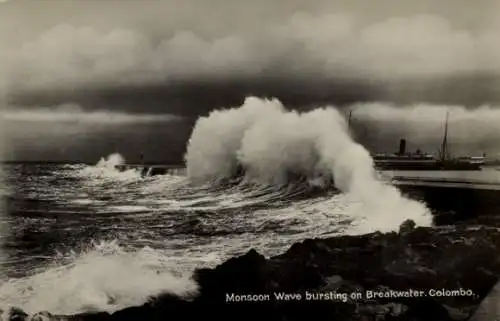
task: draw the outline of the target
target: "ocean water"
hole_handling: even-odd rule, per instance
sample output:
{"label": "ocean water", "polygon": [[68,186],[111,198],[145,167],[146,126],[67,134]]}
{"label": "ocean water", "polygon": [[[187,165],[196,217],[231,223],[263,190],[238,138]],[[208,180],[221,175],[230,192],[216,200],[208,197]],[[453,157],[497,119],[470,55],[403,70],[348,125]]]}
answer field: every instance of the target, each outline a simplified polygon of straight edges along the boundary
{"label": "ocean water", "polygon": [[[165,292],[182,295],[196,293],[196,285],[190,278],[195,268],[213,266],[232,256],[242,254],[253,248],[267,256],[281,253],[295,242],[307,238],[395,230],[406,219],[413,219],[419,225],[432,225],[432,217],[426,204],[405,197],[375,170],[369,152],[351,139],[344,117],[333,108],[322,108],[303,114],[288,112],[279,101],[251,98],[237,108],[215,111],[208,116],[199,119],[187,144],[186,168],[173,169],[168,175],[143,178],[136,171],[118,172],[113,166],[127,161],[117,154],[105,157],[94,165],[76,164],[27,164],[3,165],[1,197],[3,204],[0,235],[0,308],[19,307],[30,313],[46,310],[57,314],[69,314],[87,311],[113,311],[129,306],[142,304],[149,296]],[[335,188],[327,184],[329,176],[334,178]]]}
{"label": "ocean water", "polygon": [[3,232],[1,236],[2,248],[0,260],[2,275],[0,282],[0,301],[9,306],[20,306],[31,312],[46,310],[62,313],[72,313],[91,310],[113,310],[142,302],[149,296],[166,290],[181,294],[196,288],[188,278],[195,267],[212,266],[231,256],[241,254],[254,247],[266,255],[278,254],[294,242],[309,237],[323,237],[347,233],[356,233],[356,220],[346,214],[350,202],[347,196],[331,190],[319,191],[300,186],[288,186],[284,188],[236,186],[223,188],[209,186],[192,186],[186,176],[181,173],[143,179],[135,172],[119,173],[108,167],[77,165],[58,165],[28,164],[3,166],[10,189],[4,196],[7,214],[2,216]]}

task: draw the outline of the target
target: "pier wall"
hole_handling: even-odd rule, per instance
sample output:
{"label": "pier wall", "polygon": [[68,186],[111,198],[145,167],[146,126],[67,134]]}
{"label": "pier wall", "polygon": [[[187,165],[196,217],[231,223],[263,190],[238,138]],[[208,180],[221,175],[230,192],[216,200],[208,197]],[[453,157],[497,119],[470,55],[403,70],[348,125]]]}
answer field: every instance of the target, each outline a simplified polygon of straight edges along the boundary
{"label": "pier wall", "polygon": [[482,224],[496,226],[500,227],[500,184],[488,183],[480,183],[468,181],[444,180],[440,181],[436,180],[418,180],[413,179],[405,181],[394,181],[393,183],[408,197],[425,202],[433,212],[436,225],[461,224]]}
{"label": "pier wall", "polygon": [[124,164],[122,165],[116,165],[115,168],[119,171],[126,172],[124,171],[134,170],[138,171],[144,177],[171,174],[180,168],[179,166],[171,165],[159,165],[137,164]]}

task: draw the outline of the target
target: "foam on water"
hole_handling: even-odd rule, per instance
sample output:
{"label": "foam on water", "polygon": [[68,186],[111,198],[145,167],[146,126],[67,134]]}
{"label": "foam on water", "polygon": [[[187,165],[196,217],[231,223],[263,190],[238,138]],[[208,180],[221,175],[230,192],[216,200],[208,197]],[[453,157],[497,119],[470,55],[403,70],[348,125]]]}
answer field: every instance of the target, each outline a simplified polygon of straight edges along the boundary
{"label": "foam on water", "polygon": [[29,277],[8,280],[0,285],[0,300],[3,309],[9,306],[19,306],[29,313],[35,313],[41,311],[48,311],[59,314],[70,314],[88,311],[115,311],[130,306],[139,305],[143,303],[152,295],[168,292],[183,295],[194,294],[197,289],[196,284],[187,275],[175,275],[171,272],[173,268],[173,264],[165,254],[146,247],[141,250],[128,252],[115,242],[103,242],[92,246],[89,250],[76,254],[74,253],[64,257],[65,264],[57,264]]}
{"label": "foam on water", "polygon": [[81,169],[81,175],[96,179],[110,179],[117,180],[115,179],[124,180],[132,180],[141,178],[139,171],[133,169],[126,171],[122,172],[118,171],[115,167],[119,165],[125,164],[125,160],[121,154],[115,153],[103,158],[101,158],[98,163],[94,166],[87,166]]}
{"label": "foam on water", "polygon": [[371,156],[368,151],[351,139],[344,117],[334,107],[320,108],[305,113],[289,112],[277,99],[268,100],[249,96],[240,107],[213,111],[208,117],[202,117],[197,121],[188,144],[186,157],[188,178],[195,182],[215,182],[234,176],[240,167],[244,168],[247,180],[266,184],[281,185],[286,184],[290,173],[297,174],[316,180],[329,175],[333,176],[336,187],[358,200],[357,205],[351,208],[349,215],[363,218],[366,222],[362,230],[366,232],[377,230],[389,231],[396,229],[405,219],[412,219],[419,225],[431,225],[432,219],[429,211],[424,204],[407,199],[394,187],[378,179]]}
{"label": "foam on water", "polygon": [[[294,242],[307,238],[370,232],[374,230],[393,230],[409,217],[421,225],[430,225],[431,217],[423,204],[404,198],[397,189],[380,180],[373,169],[373,162],[368,152],[350,138],[344,118],[333,108],[322,108],[306,113],[288,112],[279,101],[250,97],[241,107],[216,111],[197,122],[188,145],[186,176],[182,171],[174,171],[166,175],[143,179],[137,171],[118,172],[115,166],[126,162],[120,154],[114,154],[100,160],[95,166],[71,167],[63,174],[71,176],[69,187],[57,191],[37,190],[35,196],[54,198],[64,205],[69,204],[90,215],[99,214],[85,222],[106,222],[106,213],[111,213],[114,221],[106,229],[126,233],[126,239],[136,243],[134,251],[126,249],[113,242],[94,244],[86,250],[59,257],[56,262],[28,276],[0,281],[0,301],[9,306],[18,306],[30,313],[46,310],[60,315],[94,310],[111,311],[141,304],[149,297],[167,291],[184,295],[196,292],[196,286],[189,277],[194,267],[209,266],[253,248],[266,255],[280,254]],[[245,177],[233,184],[219,184],[225,179],[234,177],[241,165],[245,170]],[[333,176],[336,187],[344,193],[324,189],[325,175]],[[288,181],[289,172],[307,177],[305,184]],[[311,186],[328,192],[304,196]],[[137,247],[137,243],[158,247],[163,250]]]}

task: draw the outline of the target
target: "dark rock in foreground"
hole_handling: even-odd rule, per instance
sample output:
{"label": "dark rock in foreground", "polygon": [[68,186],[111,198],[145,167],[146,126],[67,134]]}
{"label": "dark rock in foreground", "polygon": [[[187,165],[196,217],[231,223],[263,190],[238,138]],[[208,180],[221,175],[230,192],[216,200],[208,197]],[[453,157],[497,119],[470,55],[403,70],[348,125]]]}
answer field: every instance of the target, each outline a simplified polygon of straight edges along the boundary
{"label": "dark rock in foreground", "polygon": [[[410,223],[405,223],[399,233],[376,233],[360,236],[346,236],[324,239],[308,240],[295,244],[284,254],[267,259],[252,249],[243,256],[231,259],[213,269],[199,269],[194,276],[201,289],[196,299],[188,300],[169,295],[153,298],[147,303],[139,307],[131,307],[112,314],[104,313],[92,313],[69,316],[52,316],[46,313],[33,320],[116,321],[187,320],[193,319],[240,320],[348,320],[439,321],[468,319],[496,282],[500,271],[500,233],[497,229],[487,228],[468,229],[434,228],[416,228]],[[10,320],[23,320],[28,318],[20,311],[14,311]]]}

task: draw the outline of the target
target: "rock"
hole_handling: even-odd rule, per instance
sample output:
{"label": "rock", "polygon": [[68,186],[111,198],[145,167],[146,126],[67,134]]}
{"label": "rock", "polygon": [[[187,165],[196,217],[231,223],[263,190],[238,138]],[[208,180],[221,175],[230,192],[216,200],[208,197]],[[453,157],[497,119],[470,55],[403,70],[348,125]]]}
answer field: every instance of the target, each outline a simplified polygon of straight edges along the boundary
{"label": "rock", "polygon": [[400,316],[408,310],[408,307],[402,304],[398,303],[390,303],[391,309],[390,315],[394,317]]}
{"label": "rock", "polygon": [[451,320],[458,321],[470,319],[469,318],[471,315],[472,310],[468,307],[462,308],[464,309],[458,309],[444,305],[442,306],[446,309]]}
{"label": "rock", "polygon": [[30,321],[49,321],[53,320],[53,316],[48,312],[40,312],[35,314],[31,317]]}
{"label": "rock", "polygon": [[266,278],[267,274],[267,262],[265,257],[252,249],[244,255],[236,258],[231,259],[213,269],[200,269],[195,272],[194,278],[199,284],[201,297],[214,297],[223,300],[226,293],[242,293],[246,294],[255,293],[259,294],[266,290],[267,285],[270,280]]}
{"label": "rock", "polygon": [[25,321],[30,316],[21,309],[16,307],[13,308],[12,307],[9,313],[9,321]]}
{"label": "rock", "polygon": [[[267,259],[253,249],[241,256],[232,258],[212,269],[198,269],[193,276],[199,286],[199,293],[194,297],[188,299],[166,294],[155,297],[142,306],[127,308],[114,313],[88,313],[66,317],[70,321],[161,321],[167,316],[181,315],[183,319],[194,319],[199,312],[206,317],[221,320],[285,320],[292,321],[316,319],[348,320],[423,321],[454,321],[465,320],[473,309],[477,306],[497,281],[497,277],[500,273],[500,231],[485,228],[473,229],[415,228],[414,222],[408,221],[401,225],[399,233],[374,233],[358,236],[342,236],[319,240],[310,239],[293,245],[283,254]],[[474,296],[444,296],[428,297],[429,289],[460,289],[473,290]],[[270,300],[226,302],[226,293],[238,295],[268,295]],[[275,300],[274,293],[302,294],[301,300]],[[374,298],[364,297],[367,289],[391,295]],[[27,315],[18,310],[9,320],[18,321],[25,320]],[[306,300],[307,293],[324,294],[333,293],[330,297],[316,295],[316,300]],[[426,295],[412,296],[404,295],[410,290],[421,291]],[[59,317],[41,313],[38,321],[51,317],[53,321]],[[342,300],[339,294],[347,294],[347,300]]]}
{"label": "rock", "polygon": [[408,309],[403,316],[403,320],[441,321],[453,321],[449,315],[447,309],[443,305],[439,304],[436,300],[428,298],[420,298],[411,303]]}
{"label": "rock", "polygon": [[344,280],[343,280],[341,276],[337,275],[333,275],[335,276],[332,276],[325,278],[325,283],[327,283],[323,286],[322,291],[334,291],[338,289],[342,284]]}
{"label": "rock", "polygon": [[404,236],[410,233],[415,229],[416,225],[416,224],[413,220],[409,219],[407,220],[406,220],[400,225],[399,230],[399,234]]}
{"label": "rock", "polygon": [[399,317],[409,309],[405,305],[397,303],[389,303],[384,305],[376,304],[368,304],[358,307],[356,313],[362,316],[369,316],[376,320],[386,320],[392,318]]}

